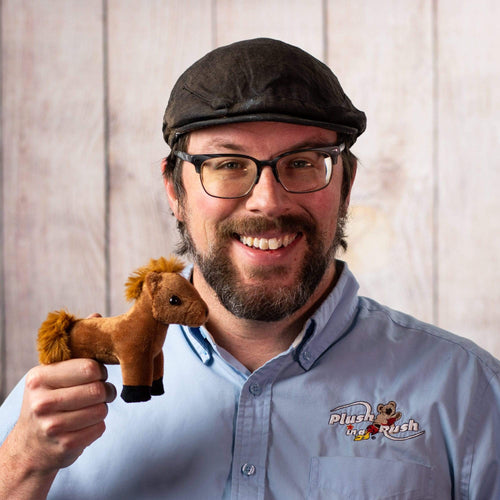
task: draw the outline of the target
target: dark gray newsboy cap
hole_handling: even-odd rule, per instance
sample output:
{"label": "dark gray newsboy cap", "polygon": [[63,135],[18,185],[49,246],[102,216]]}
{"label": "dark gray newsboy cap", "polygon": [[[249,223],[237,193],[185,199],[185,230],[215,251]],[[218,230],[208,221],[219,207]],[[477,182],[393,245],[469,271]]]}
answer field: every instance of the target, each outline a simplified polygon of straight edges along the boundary
{"label": "dark gray newsboy cap", "polygon": [[363,112],[355,108],[343,91],[337,78],[325,64],[299,48],[280,41],[266,38],[259,38],[238,42],[215,49],[196,62],[181,75],[173,89],[164,115],[163,134],[166,142],[172,147],[182,134],[205,127],[229,123],[253,121],[276,121],[315,126],[349,134],[348,144],[353,144],[366,127],[366,117]]}

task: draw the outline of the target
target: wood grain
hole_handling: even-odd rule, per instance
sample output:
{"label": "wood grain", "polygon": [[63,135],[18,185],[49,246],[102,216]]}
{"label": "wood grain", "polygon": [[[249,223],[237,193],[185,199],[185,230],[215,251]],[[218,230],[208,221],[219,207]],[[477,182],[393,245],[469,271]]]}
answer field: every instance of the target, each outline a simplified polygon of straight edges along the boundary
{"label": "wood grain", "polygon": [[432,322],[433,316],[433,58],[431,1],[399,2],[395,0],[383,0],[369,5],[362,0],[346,2],[330,0],[328,4],[328,63],[337,75],[354,104],[367,114],[367,131],[352,148],[360,160],[351,200],[351,216],[348,228],[349,249],[345,257],[360,282],[361,292],[391,306]]}
{"label": "wood grain", "polygon": [[127,309],[123,294],[125,280],[132,270],[161,255],[167,255],[174,250],[177,239],[174,219],[170,212],[164,191],[160,163],[169,151],[161,133],[163,115],[171,88],[182,71],[211,48],[211,0],[179,0],[171,1],[113,0],[108,2],[109,70],[110,168],[110,274],[111,311],[114,315]]}
{"label": "wood grain", "polygon": [[104,194],[103,141],[102,45],[101,1],[58,0],[46,2],[27,1],[2,1],[2,60],[3,206],[2,215],[5,268],[6,385],[8,390],[37,359],[35,348],[36,331],[49,310],[63,307],[85,314],[103,309],[104,303]]}
{"label": "wood grain", "polygon": [[217,46],[225,45],[240,40],[261,37],[276,38],[291,44],[296,45],[309,52],[319,59],[323,58],[324,39],[323,24],[323,2],[319,0],[310,0],[306,2],[299,0],[254,0],[250,2],[246,0],[217,0],[216,5],[215,30],[215,40]]}
{"label": "wood grain", "polygon": [[495,150],[500,138],[499,36],[500,8],[495,0],[478,0],[472,3],[447,0],[405,2],[382,0],[378,2],[329,0],[147,0],[2,0],[2,181],[2,233],[3,285],[0,291],[0,387],[8,390],[36,360],[35,332],[48,311],[63,306],[82,316],[97,311],[115,314],[126,310],[122,286],[128,274],[150,258],[171,253],[178,238],[163,190],[159,161],[169,152],[161,134],[162,117],[172,85],[184,69],[212,48],[245,38],[268,36],[298,45],[329,64],[356,105],[368,114],[368,128],[353,150],[361,158],[351,204],[352,214],[348,229],[350,248],[345,257],[360,281],[362,293],[469,337],[500,357],[500,341],[496,332],[500,319],[500,268],[497,257],[500,252],[500,165]]}
{"label": "wood grain", "polygon": [[470,338],[500,357],[500,338],[498,334],[500,322],[500,214],[500,158],[495,150],[500,143],[500,55],[500,36],[498,28],[500,21],[500,4],[493,0],[483,0],[471,3],[443,0],[438,3],[439,44],[438,49],[439,83],[439,134],[438,138],[439,206],[438,216],[439,300],[439,324]]}

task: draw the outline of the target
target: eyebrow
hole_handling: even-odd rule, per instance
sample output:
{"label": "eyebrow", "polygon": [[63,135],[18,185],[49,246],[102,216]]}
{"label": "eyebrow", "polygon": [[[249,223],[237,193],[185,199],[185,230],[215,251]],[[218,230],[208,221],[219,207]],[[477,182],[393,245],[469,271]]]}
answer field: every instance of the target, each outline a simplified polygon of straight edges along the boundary
{"label": "eyebrow", "polygon": [[229,150],[243,152],[246,150],[243,146],[236,143],[228,142],[227,139],[223,138],[219,138],[215,137],[210,143],[210,146]]}
{"label": "eyebrow", "polygon": [[[325,138],[324,140],[316,139],[308,139],[294,144],[282,151],[283,152],[304,149],[322,147],[326,145],[332,145],[337,143],[330,141]],[[226,138],[220,137],[221,138],[216,137],[211,141],[210,146],[214,147],[242,153],[246,153],[246,149],[243,145],[236,143],[228,142]]]}

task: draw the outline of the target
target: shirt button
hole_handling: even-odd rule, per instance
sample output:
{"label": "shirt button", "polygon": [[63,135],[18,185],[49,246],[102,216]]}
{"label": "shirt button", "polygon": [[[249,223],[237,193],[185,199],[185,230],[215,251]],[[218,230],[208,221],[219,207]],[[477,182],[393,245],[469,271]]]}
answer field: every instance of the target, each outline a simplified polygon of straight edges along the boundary
{"label": "shirt button", "polygon": [[261,394],[262,390],[261,386],[257,383],[253,383],[249,386],[249,390],[251,394],[255,396],[259,396]]}
{"label": "shirt button", "polygon": [[302,353],[302,357],[304,361],[310,361],[312,359],[312,355],[311,352],[306,350]]}
{"label": "shirt button", "polygon": [[241,472],[245,475],[247,476],[251,476],[255,474],[256,473],[256,469],[255,465],[247,463],[245,463],[241,468]]}

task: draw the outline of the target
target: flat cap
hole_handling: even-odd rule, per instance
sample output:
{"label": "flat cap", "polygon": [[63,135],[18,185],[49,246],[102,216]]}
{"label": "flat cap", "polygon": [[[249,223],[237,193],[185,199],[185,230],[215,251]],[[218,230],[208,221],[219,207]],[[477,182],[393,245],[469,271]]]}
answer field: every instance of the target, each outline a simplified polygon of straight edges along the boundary
{"label": "flat cap", "polygon": [[182,74],[174,86],[164,115],[163,126],[164,139],[172,147],[181,135],[198,129],[221,124],[252,121],[276,121],[315,126],[337,131],[349,135],[348,144],[353,144],[366,127],[366,115],[356,108],[344,92],[338,80],[329,67],[302,49],[277,40],[266,38],[258,38],[238,42],[215,49],[197,61]]}

